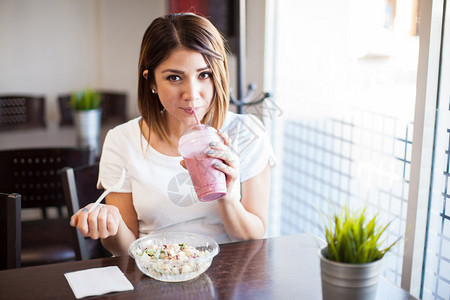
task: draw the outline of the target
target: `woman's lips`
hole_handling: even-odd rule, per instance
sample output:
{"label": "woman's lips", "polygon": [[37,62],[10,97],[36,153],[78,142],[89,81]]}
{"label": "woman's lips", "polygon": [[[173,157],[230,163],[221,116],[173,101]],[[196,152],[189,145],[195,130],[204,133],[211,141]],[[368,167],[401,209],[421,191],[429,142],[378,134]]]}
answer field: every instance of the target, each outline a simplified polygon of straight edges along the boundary
{"label": "woman's lips", "polygon": [[190,114],[193,114],[195,110],[196,111],[199,109],[197,108],[192,108],[188,107],[190,108],[180,108],[182,109],[186,112]]}

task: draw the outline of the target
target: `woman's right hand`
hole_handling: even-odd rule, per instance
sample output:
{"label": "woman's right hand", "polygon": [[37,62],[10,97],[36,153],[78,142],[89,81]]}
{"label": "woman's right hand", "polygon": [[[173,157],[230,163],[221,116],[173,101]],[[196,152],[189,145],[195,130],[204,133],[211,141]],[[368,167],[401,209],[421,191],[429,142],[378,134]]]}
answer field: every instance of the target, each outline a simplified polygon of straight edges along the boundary
{"label": "woman's right hand", "polygon": [[118,231],[119,225],[122,219],[122,217],[117,207],[113,205],[109,205],[101,204],[89,214],[90,207],[95,204],[92,203],[81,209],[72,216],[70,221],[70,225],[77,228],[81,232],[83,236],[92,238],[93,239],[105,238],[116,235]]}

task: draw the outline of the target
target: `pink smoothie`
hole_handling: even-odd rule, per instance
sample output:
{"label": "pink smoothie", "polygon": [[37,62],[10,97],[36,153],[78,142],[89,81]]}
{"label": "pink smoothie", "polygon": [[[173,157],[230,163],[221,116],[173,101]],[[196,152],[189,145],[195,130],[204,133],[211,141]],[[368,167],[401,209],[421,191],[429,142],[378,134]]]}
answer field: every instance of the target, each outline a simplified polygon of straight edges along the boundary
{"label": "pink smoothie", "polygon": [[211,201],[219,199],[223,197],[227,194],[226,185],[225,174],[215,168],[213,164],[219,160],[210,158],[204,154],[196,157],[184,157],[185,162],[192,180],[195,190],[200,201],[206,202],[207,201]]}

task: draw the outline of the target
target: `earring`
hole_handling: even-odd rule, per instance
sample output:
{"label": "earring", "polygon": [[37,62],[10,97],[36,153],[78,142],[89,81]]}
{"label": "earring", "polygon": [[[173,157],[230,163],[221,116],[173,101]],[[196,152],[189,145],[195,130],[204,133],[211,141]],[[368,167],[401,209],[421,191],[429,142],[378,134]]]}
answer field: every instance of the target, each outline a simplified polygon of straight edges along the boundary
{"label": "earring", "polygon": [[151,89],[151,90],[153,94],[157,94],[156,90],[155,89]]}

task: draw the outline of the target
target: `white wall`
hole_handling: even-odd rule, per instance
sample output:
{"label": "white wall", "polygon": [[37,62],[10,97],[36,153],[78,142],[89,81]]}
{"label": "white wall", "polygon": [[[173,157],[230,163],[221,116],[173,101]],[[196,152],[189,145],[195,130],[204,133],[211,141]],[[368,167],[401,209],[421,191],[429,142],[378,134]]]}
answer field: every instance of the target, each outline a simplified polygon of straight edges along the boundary
{"label": "white wall", "polygon": [[140,45],[143,33],[153,18],[167,13],[167,3],[163,0],[146,1],[142,0],[125,1],[119,0],[0,0],[0,94],[19,93],[44,94],[47,99],[47,120],[59,120],[59,114],[56,99],[59,94],[88,87],[113,89],[127,92],[130,100],[128,112],[131,117],[137,115],[136,95],[137,81],[136,71]]}
{"label": "white wall", "polygon": [[154,19],[168,12],[168,1],[162,0],[134,0],[130,1],[126,0],[101,0],[100,19],[100,49],[98,57],[100,70],[100,86],[112,89],[124,90],[128,91],[130,103],[128,114],[131,116],[138,116],[137,102],[138,62],[141,43],[144,32]]}
{"label": "white wall", "polygon": [[[59,94],[88,87],[118,90],[127,92],[130,100],[128,110],[129,118],[138,115],[136,99],[137,81],[137,68],[140,43],[145,30],[153,19],[168,12],[168,0],[0,0],[0,94],[19,93],[41,94],[47,97],[47,120],[59,120],[57,98]],[[256,0],[249,0],[247,4],[247,83],[256,83],[260,91],[263,85],[263,65],[264,1]],[[236,57],[229,57],[232,86],[235,90]]]}
{"label": "white wall", "polygon": [[37,1],[17,0],[0,0],[0,93],[22,93],[43,94],[49,99],[48,115],[54,118],[57,108],[51,104],[58,93],[68,91],[74,88],[82,87],[95,83],[98,72],[96,58],[93,54],[97,52],[97,42],[98,33],[94,26],[96,15],[95,1],[63,1],[41,0]]}

